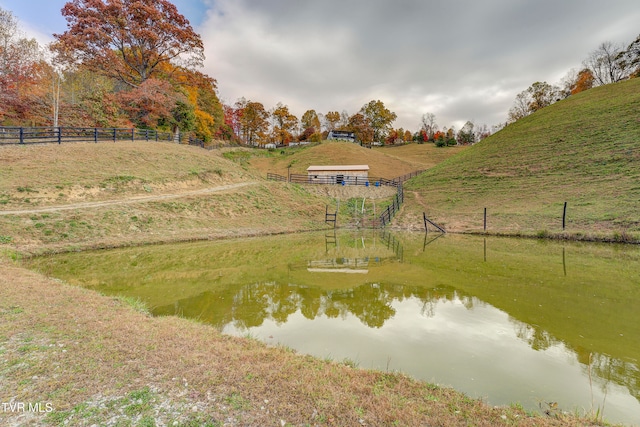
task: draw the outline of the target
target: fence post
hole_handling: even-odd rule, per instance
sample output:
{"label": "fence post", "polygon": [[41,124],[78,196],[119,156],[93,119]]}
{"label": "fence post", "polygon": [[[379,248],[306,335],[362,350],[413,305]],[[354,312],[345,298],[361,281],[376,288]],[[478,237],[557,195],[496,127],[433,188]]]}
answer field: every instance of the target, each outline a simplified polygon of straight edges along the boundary
{"label": "fence post", "polygon": [[131,131],[131,139],[133,143],[135,140],[135,128],[132,128]]}
{"label": "fence post", "polygon": [[113,141],[115,144],[116,140],[116,128],[113,128]]}
{"label": "fence post", "polygon": [[94,128],[94,142],[97,143],[98,141],[98,128]]}
{"label": "fence post", "polygon": [[563,212],[562,223],[562,227],[563,231],[565,230],[566,220],[567,203],[565,200],[564,205]]}
{"label": "fence post", "polygon": [[60,146],[62,139],[62,127],[59,127],[57,128],[58,132],[58,143]]}
{"label": "fence post", "polygon": [[487,227],[487,209],[485,206],[484,211],[484,230],[486,233]]}
{"label": "fence post", "polygon": [[19,129],[19,136],[20,144],[24,144],[24,130],[21,126]]}

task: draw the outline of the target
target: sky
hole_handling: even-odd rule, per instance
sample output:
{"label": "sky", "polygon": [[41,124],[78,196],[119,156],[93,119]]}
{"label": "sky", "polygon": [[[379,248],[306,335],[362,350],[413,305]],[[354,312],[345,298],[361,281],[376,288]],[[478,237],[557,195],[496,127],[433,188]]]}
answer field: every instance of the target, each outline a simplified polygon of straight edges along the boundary
{"label": "sky", "polygon": [[[640,2],[634,0],[424,0],[173,0],[180,13],[184,15],[203,39],[206,59],[202,71],[217,80],[219,96],[224,103],[233,104],[240,98],[263,103],[267,110],[281,103],[299,118],[310,108],[322,114],[332,111],[356,113],[371,100],[379,100],[398,117],[392,126],[417,131],[424,113],[433,113],[439,126],[460,129],[467,120],[490,127],[505,122],[516,95],[538,80],[558,85],[571,69],[579,70],[583,61],[604,41],[626,46],[640,34]],[[65,32],[67,24],[60,11],[66,0],[0,0],[0,7],[12,11],[29,37],[36,37],[42,44],[52,40],[51,34]]]}

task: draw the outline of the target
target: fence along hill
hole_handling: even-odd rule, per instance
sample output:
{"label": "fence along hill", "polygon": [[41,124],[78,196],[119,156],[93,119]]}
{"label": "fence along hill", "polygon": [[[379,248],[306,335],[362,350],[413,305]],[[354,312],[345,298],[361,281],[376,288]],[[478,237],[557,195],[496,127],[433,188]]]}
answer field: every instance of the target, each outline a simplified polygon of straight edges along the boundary
{"label": "fence along hill", "polygon": [[640,115],[640,78],[587,90],[558,102],[514,123],[472,147],[447,160],[406,184],[407,202],[401,221],[418,222],[422,211],[451,229],[464,230],[482,230],[482,211],[486,207],[489,213],[489,231],[522,231],[542,234],[560,231],[563,202],[568,202],[567,231],[575,234],[602,233],[619,237],[627,233],[640,233]]}

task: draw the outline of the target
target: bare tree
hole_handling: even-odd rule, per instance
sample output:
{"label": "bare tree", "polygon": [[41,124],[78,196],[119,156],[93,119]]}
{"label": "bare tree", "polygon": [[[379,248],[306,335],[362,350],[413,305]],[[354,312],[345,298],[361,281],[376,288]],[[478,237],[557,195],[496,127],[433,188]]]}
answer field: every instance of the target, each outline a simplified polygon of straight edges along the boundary
{"label": "bare tree", "polygon": [[630,43],[628,47],[618,55],[617,60],[619,64],[623,67],[623,69],[627,70],[630,77],[640,77],[640,34],[634,41]]}
{"label": "bare tree", "polygon": [[435,114],[431,113],[426,113],[422,115],[421,124],[422,129],[424,129],[429,139],[432,139],[435,133],[438,129],[438,125],[436,123]]}
{"label": "bare tree", "polygon": [[595,79],[596,85],[603,85],[620,81],[627,77],[624,67],[624,63],[618,60],[619,56],[622,52],[622,48],[608,41],[602,43],[597,49],[596,48],[582,64],[591,71]]}

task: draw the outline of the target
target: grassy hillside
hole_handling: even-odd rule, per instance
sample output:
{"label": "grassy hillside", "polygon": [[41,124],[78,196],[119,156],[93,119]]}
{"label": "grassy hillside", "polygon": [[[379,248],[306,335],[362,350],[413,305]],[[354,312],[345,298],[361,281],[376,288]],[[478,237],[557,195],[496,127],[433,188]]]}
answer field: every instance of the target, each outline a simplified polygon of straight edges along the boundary
{"label": "grassy hillside", "polygon": [[370,166],[369,176],[392,178],[406,174],[414,171],[428,168],[461,151],[463,147],[437,148],[430,144],[421,145],[413,144],[396,147],[380,147],[373,149],[364,148],[356,144],[345,142],[324,142],[314,146],[283,150],[276,150],[270,157],[253,157],[250,161],[250,165],[264,175],[268,172],[276,173],[287,176],[287,166],[291,165],[290,173],[299,174],[306,174],[306,169],[311,165],[336,165],[365,164]]}
{"label": "grassy hillside", "polygon": [[[18,251],[36,251],[124,245],[151,242],[159,242],[286,232],[323,228],[326,198],[309,192],[307,188],[268,181],[224,158],[221,152],[169,143],[118,143],[97,144],[82,143],[57,145],[0,146],[0,244]],[[221,188],[238,185],[227,190],[195,194],[201,190]],[[153,200],[154,196],[170,198]]]}
{"label": "grassy hillside", "polygon": [[422,226],[422,212],[451,229],[462,231],[483,231],[483,208],[488,209],[488,232],[520,232],[544,235],[561,232],[563,204],[568,203],[566,233],[578,236],[609,236],[620,240],[639,235],[640,223],[638,212],[640,205],[640,78],[616,84],[595,88],[561,101],[511,125],[473,147],[446,161],[407,184],[407,204],[397,223],[415,227]]}

